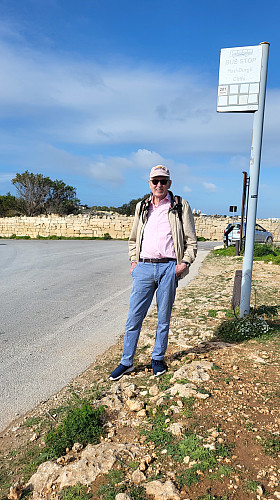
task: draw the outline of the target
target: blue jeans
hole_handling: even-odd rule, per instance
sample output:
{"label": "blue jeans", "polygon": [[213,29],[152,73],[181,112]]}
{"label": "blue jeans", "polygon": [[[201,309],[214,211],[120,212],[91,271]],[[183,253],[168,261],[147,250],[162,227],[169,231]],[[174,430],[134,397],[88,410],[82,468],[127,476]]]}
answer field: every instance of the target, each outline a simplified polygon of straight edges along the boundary
{"label": "blue jeans", "polygon": [[169,328],[171,313],[176,293],[177,281],[175,274],[176,261],[171,261],[167,263],[155,263],[139,262],[132,272],[133,284],[130,300],[129,311],[125,329],[124,344],[123,353],[121,363],[126,366],[132,365],[143,321],[151,304],[155,291],[156,293],[158,316],[158,321],[154,349],[152,355],[152,359],[159,360],[163,359],[167,348]]}

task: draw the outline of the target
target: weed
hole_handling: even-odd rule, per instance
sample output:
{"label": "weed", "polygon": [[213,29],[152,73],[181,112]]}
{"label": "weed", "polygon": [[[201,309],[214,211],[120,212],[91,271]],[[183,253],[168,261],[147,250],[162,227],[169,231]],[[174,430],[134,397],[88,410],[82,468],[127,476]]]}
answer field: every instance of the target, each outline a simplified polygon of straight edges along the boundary
{"label": "weed", "polygon": [[231,341],[240,342],[244,340],[256,337],[259,337],[268,332],[270,328],[264,318],[251,313],[241,318],[235,318],[231,320],[225,320],[217,327],[216,332],[216,338],[226,341]]}
{"label": "weed", "polygon": [[260,485],[261,484],[253,480],[248,480],[248,482],[246,484],[246,489],[251,492],[256,493],[258,488]]}
{"label": "weed", "polygon": [[254,248],[254,257],[262,257],[268,255],[270,255],[277,256],[277,254],[274,250],[273,246],[271,245],[264,245],[255,243]]}
{"label": "weed", "polygon": [[100,497],[104,500],[115,500],[116,495],[119,493],[123,493],[126,489],[125,485],[123,484],[119,484],[123,481],[124,477],[124,473],[121,471],[117,471],[113,470],[108,473],[107,478],[107,483],[101,486],[97,492],[98,496],[99,497]]}
{"label": "weed", "polygon": [[215,318],[217,317],[217,310],[211,309],[208,311],[208,316]]}
{"label": "weed", "polygon": [[146,500],[147,496],[146,495],[146,491],[144,487],[145,486],[134,486],[133,484],[129,490],[130,497],[134,500]]}
{"label": "weed", "polygon": [[101,421],[101,417],[104,412],[104,407],[93,409],[88,403],[84,402],[80,408],[73,408],[69,410],[65,419],[57,428],[50,431],[47,435],[45,440],[46,444],[46,448],[45,452],[49,458],[56,458],[64,454],[67,448],[71,449],[74,443],[78,442],[84,445],[89,443],[94,444],[98,442],[100,437],[103,433],[103,425]]}
{"label": "weed", "polygon": [[210,474],[209,477],[211,479],[220,480],[224,478],[225,477],[229,477],[232,473],[234,469],[232,467],[228,466],[220,466],[215,472]]}
{"label": "weed", "polygon": [[280,453],[280,443],[279,436],[277,436],[273,434],[269,434],[267,438],[263,438],[261,442],[262,445],[265,453],[270,456],[275,457]]}
{"label": "weed", "polygon": [[78,482],[75,486],[68,487],[62,489],[58,496],[59,500],[88,500],[92,498],[92,495],[89,493],[87,493],[87,487]]}
{"label": "weed", "polygon": [[37,425],[41,422],[41,418],[39,417],[31,417],[27,419],[24,424],[27,427],[32,427]]}
{"label": "weed", "polygon": [[190,382],[188,379],[184,378],[180,379],[178,379],[177,378],[176,383],[183,384],[189,384]]}
{"label": "weed", "polygon": [[183,462],[185,456],[189,456],[191,461],[195,463],[191,467],[181,473],[178,479],[180,486],[190,486],[191,484],[199,482],[200,478],[198,471],[203,472],[214,468],[217,464],[217,458],[230,456],[231,453],[229,448],[224,445],[217,446],[215,450],[211,450],[203,446],[199,437],[195,434],[187,432],[184,439],[177,443],[173,443],[167,446],[168,454],[172,456],[175,461]]}
{"label": "weed", "polygon": [[188,397],[187,399],[185,396],[182,400],[184,407],[183,413],[186,418],[191,418],[193,415],[193,408],[192,408],[196,400],[196,398],[194,397]]}
{"label": "weed", "polygon": [[103,392],[101,388],[99,387],[97,382],[94,382],[91,386],[91,393],[94,400],[100,400],[102,396]]}
{"label": "weed", "polygon": [[170,386],[170,380],[173,376],[173,374],[168,374],[166,373],[160,377],[160,380],[158,386],[161,392],[163,392],[167,390]]}
{"label": "weed", "polygon": [[132,461],[130,461],[128,465],[132,470],[136,470],[138,468],[139,464],[139,463]]}
{"label": "weed", "polygon": [[222,368],[214,363],[212,367],[212,370],[221,372],[222,370]]}

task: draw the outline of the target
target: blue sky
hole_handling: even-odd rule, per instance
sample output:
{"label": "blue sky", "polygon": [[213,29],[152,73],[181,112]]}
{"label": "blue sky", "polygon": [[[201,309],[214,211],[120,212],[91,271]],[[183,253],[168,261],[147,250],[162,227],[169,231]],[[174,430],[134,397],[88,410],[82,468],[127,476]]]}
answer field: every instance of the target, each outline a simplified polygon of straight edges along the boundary
{"label": "blue sky", "polygon": [[279,119],[280,113],[280,43],[279,28],[280,0],[271,0],[267,5],[258,0],[227,2],[220,0],[133,0],[0,0],[0,46],[1,66],[0,89],[0,194],[15,193],[11,180],[17,172],[29,171],[62,180],[75,187],[81,202],[90,205],[119,206],[148,192],[147,180],[150,168],[160,162],[170,167],[173,182],[172,191],[187,198],[193,208],[208,214],[228,214],[229,205],[237,205],[239,214],[242,194],[243,170],[249,172],[253,114],[216,112],[220,48],[254,45],[267,40],[270,44],[270,52],[258,208],[258,217],[280,217],[279,199],[280,163]]}

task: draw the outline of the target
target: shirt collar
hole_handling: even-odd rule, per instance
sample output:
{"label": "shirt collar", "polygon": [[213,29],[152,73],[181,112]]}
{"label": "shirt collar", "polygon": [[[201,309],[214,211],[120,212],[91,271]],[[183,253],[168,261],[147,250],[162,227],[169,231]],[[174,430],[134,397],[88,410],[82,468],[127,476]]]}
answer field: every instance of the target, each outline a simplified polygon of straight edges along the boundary
{"label": "shirt collar", "polygon": [[[159,205],[158,206],[163,202],[165,202],[165,204],[167,200],[171,205],[171,197],[169,192],[168,190],[166,197],[160,201]],[[151,201],[154,206],[155,206],[154,203],[153,198],[154,200],[154,196],[152,194],[152,197]]]}

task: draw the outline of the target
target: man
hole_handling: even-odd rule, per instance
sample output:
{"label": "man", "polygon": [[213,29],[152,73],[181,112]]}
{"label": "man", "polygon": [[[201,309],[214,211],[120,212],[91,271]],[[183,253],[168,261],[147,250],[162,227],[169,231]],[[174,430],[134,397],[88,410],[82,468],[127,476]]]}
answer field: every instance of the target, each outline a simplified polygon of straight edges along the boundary
{"label": "man", "polygon": [[170,319],[179,277],[183,278],[189,271],[189,267],[196,257],[197,249],[197,242],[193,216],[188,202],[173,196],[169,189],[171,185],[170,174],[167,167],[159,165],[152,168],[150,174],[149,186],[152,194],[148,199],[138,203],[136,207],[134,221],[129,241],[129,255],[131,262],[130,272],[133,278],[133,286],[130,298],[128,318],[126,323],[123,353],[120,364],[110,375],[110,380],[119,380],[123,375],[134,371],[133,361],[142,324],[153,298],[155,291],[157,291],[158,322],[154,348],[152,355],[152,368],[155,376],[159,376],[166,372],[164,357],[167,347]]}

